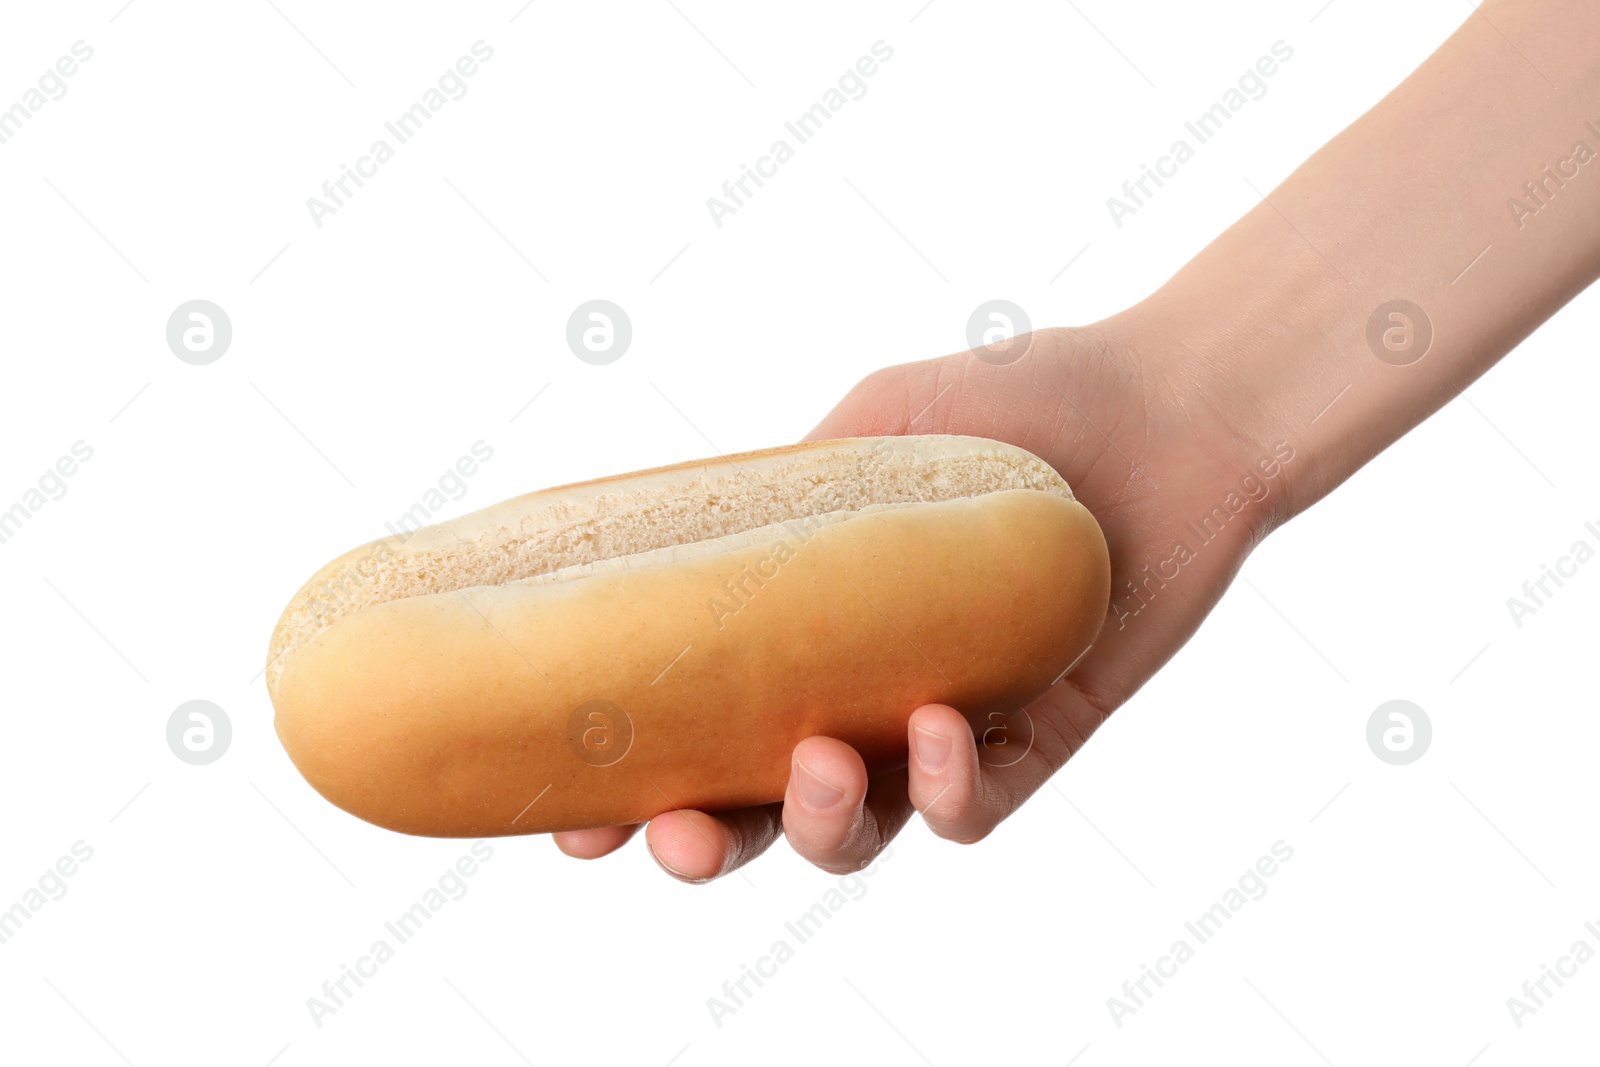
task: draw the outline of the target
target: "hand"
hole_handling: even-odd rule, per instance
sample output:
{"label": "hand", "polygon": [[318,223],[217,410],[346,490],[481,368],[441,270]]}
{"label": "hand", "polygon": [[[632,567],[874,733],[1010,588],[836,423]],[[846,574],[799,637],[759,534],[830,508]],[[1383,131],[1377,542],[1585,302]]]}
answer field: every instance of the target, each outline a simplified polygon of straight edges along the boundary
{"label": "hand", "polygon": [[[733,871],[771,845],[781,826],[799,853],[831,872],[866,866],[916,809],[941,837],[976,842],[1016,808],[1186,641],[1221,595],[1252,547],[1274,527],[1312,504],[1468,385],[1600,273],[1600,184],[1566,182],[1550,225],[1531,225],[1521,213],[1542,215],[1546,199],[1534,196],[1507,220],[1505,193],[1525,187],[1531,165],[1586,125],[1600,70],[1592,45],[1600,8],[1572,0],[1487,2],[1406,82],[1316,154],[1142,303],[1090,328],[1039,331],[1023,359],[1000,368],[967,353],[878,371],[859,384],[813,433],[813,437],[955,432],[1008,440],[1051,461],[1098,519],[1111,546],[1113,601],[1098,641],[1074,672],[1026,710],[1034,730],[1025,758],[987,751],[952,708],[922,707],[911,716],[909,766],[868,780],[858,755],[836,740],[812,737],[798,745],[784,803],[727,813],[669,812],[651,822],[647,837],[658,862],[684,880],[701,881]],[[1366,337],[1373,315],[1401,295],[1450,342],[1407,363],[1384,358]],[[556,835],[561,849],[592,858],[620,847],[637,826]]]}
{"label": "hand", "polygon": [[[1109,320],[1090,328],[1037,331],[1024,358],[1005,366],[989,365],[972,352],[887,368],[861,381],[807,439],[938,433],[974,435],[1004,440],[1033,452],[1057,468],[1104,529],[1113,565],[1112,604],[1098,640],[1073,673],[1026,709],[1032,730],[1019,717],[981,742],[957,710],[941,705],[922,706],[909,719],[909,766],[869,779],[860,755],[839,740],[813,736],[796,746],[784,802],[712,815],[687,809],[665,813],[648,824],[647,842],[658,863],[679,879],[698,883],[729,873],[763,852],[783,830],[798,853],[825,870],[842,874],[867,866],[917,810],[936,834],[958,842],[977,842],[1027,799],[1084,744],[1090,734],[1184,643],[1219,598],[1250,550],[1283,512],[1284,484],[1294,465],[1242,432],[1254,414],[1246,395],[1204,395],[1163,346],[1154,356],[1129,339],[1147,336],[1131,324]],[[639,828],[630,826],[558,833],[555,842],[568,855],[592,859],[621,847]],[[1213,539],[1203,544],[1193,530],[1219,507]],[[1192,559],[1174,560],[1177,541],[1192,549]]]}

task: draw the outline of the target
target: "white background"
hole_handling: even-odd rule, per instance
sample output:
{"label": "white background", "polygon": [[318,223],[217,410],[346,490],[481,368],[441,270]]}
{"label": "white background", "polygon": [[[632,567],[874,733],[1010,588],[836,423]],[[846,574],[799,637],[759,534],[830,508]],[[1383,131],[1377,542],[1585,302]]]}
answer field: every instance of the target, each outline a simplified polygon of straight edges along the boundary
{"label": "white background", "polygon": [[[7,9],[0,35],[0,106],[10,106],[78,39],[95,55],[0,152],[5,379],[0,508],[11,506],[79,439],[94,456],[0,553],[6,698],[0,908],[16,903],[80,839],[94,855],[0,952],[5,1060],[86,1064],[429,1062],[694,1064],[793,1063],[1559,1063],[1591,1055],[1600,963],[1589,964],[1519,1029],[1505,1003],[1599,919],[1593,657],[1600,563],[1517,629],[1505,602],[1600,519],[1593,481],[1596,296],[1581,298],[1443,412],[1261,548],[1201,634],[1030,803],[983,844],[961,848],[912,823],[865,889],[720,1027],[706,1004],[840,880],[804,865],[781,843],[743,874],[697,889],[664,878],[639,844],[591,865],[564,859],[546,839],[500,839],[468,888],[319,1028],[306,1005],[450,867],[470,843],[399,837],[343,815],[305,786],[276,741],[260,669],[276,615],[309,572],[411,507],[476,440],[495,452],[443,518],[540,486],[797,438],[869,369],[965,348],[965,319],[981,300],[1014,299],[1041,325],[1089,322],[1141,297],[1414,67],[1472,12],[1464,2],[996,3],[720,4],[711,0],[351,5],[108,1]],[[1120,231],[1104,203],[1280,39],[1295,53],[1250,105]],[[719,230],[704,204],[880,39],[895,49],[868,87]],[[320,230],[305,205],[480,38],[495,54],[444,109]],[[1268,887],[1120,1028],[1106,1004],[1280,839],[1295,850]],[[1365,745],[1367,716],[1394,697],[1417,701],[1434,722],[1432,749],[1406,768],[1382,764]],[[628,309],[635,341],[613,366],[580,363],[563,340],[571,309],[598,296]],[[223,706],[235,733],[221,761],[193,768],[167,750],[164,725],[177,704],[199,697]],[[195,297],[227,309],[235,340],[216,364],[190,367],[165,346],[168,314]]]}

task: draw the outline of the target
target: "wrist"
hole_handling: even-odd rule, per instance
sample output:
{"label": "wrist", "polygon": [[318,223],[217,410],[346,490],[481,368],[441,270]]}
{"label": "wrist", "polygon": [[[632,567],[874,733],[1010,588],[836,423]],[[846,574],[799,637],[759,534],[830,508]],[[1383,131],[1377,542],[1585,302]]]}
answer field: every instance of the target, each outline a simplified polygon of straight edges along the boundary
{"label": "wrist", "polygon": [[1352,353],[1342,350],[1331,322],[1345,313],[1322,271],[1247,217],[1202,253],[1185,271],[1144,301],[1096,325],[1136,358],[1161,402],[1180,413],[1184,437],[1168,446],[1202,456],[1214,495],[1243,494],[1250,503],[1247,514],[1251,545],[1300,512],[1340,479],[1338,445],[1330,433],[1332,409],[1322,411],[1348,383]]}
{"label": "wrist", "polygon": [[[1149,298],[1110,321],[1179,392],[1183,412],[1206,412],[1225,432],[1254,447],[1288,440],[1297,454],[1268,528],[1304,510],[1458,393],[1600,274],[1600,65],[1574,37],[1576,23],[1600,30],[1600,10],[1559,0],[1493,6],[1499,29],[1477,15],[1397,91],[1321,150]],[[1507,32],[1570,92],[1553,93],[1520,53],[1506,49]]]}

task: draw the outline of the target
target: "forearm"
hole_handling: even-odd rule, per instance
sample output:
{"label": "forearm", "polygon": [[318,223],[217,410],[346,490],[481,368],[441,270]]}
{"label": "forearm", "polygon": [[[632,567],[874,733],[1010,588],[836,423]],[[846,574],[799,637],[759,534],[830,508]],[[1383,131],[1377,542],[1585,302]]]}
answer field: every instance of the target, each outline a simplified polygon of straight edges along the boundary
{"label": "forearm", "polygon": [[[1328,144],[1147,300],[1107,323],[1164,365],[1194,401],[1253,442],[1287,440],[1301,456],[1273,517],[1279,522],[1306,508],[1459,392],[1600,274],[1600,7],[1575,0],[1486,3],[1432,58],[1376,107]],[[1379,355],[1369,343],[1369,322],[1378,308],[1403,299],[1421,308],[1432,329],[1431,347],[1419,359],[1425,323],[1408,351],[1402,319]]]}

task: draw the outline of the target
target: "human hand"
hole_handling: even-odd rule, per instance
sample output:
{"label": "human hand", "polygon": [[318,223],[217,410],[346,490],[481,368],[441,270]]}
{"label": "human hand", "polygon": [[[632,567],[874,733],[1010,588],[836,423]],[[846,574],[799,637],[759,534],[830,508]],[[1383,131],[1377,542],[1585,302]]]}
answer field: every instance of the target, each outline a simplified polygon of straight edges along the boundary
{"label": "human hand", "polygon": [[[935,704],[916,709],[909,720],[909,766],[870,777],[860,756],[840,740],[812,736],[796,746],[784,802],[715,814],[679,809],[649,823],[646,840],[658,863],[679,879],[699,883],[734,871],[769,847],[782,829],[797,852],[826,871],[856,871],[872,861],[917,810],[935,833],[952,841],[976,842],[995,828],[1083,745],[1090,734],[1184,643],[1218,599],[1252,547],[1284,512],[1284,485],[1292,466],[1293,446],[1249,440],[1250,400],[1242,391],[1204,393],[1159,342],[1127,320],[1086,328],[1037,331],[1023,358],[999,367],[970,352],[887,368],[861,381],[807,439],[938,433],[986,436],[1026,448],[1055,466],[1100,524],[1109,545],[1113,571],[1112,602],[1100,637],[1071,674],[1018,715],[977,737],[959,710]],[[640,827],[628,826],[556,833],[557,846],[574,857],[595,858],[621,847]]]}

